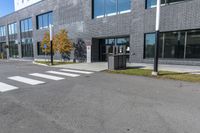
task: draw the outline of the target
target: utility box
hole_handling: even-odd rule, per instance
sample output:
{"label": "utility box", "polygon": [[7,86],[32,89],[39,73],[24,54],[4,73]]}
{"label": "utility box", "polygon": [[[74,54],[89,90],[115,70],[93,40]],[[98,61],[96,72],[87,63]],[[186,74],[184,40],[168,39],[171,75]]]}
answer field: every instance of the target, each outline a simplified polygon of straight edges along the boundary
{"label": "utility box", "polygon": [[113,52],[108,54],[108,69],[111,70],[121,70],[126,69],[127,60],[126,47],[127,46],[113,46]]}
{"label": "utility box", "polygon": [[111,54],[113,55],[109,55],[108,60],[108,69],[111,70],[119,70],[126,69],[126,55],[120,54],[122,55],[117,54],[119,55],[115,55]]}

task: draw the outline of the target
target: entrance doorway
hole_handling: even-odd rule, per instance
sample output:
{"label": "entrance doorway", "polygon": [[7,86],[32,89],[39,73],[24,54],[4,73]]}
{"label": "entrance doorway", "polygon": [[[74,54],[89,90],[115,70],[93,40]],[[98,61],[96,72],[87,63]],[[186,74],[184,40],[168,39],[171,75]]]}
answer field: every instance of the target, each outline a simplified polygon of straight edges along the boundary
{"label": "entrance doorway", "polygon": [[130,46],[130,41],[129,37],[116,37],[114,38],[109,38],[103,39],[99,39],[99,61],[102,62],[108,61],[108,55],[110,54],[119,53],[123,53],[125,51],[126,56],[127,54],[127,60],[129,60]]}

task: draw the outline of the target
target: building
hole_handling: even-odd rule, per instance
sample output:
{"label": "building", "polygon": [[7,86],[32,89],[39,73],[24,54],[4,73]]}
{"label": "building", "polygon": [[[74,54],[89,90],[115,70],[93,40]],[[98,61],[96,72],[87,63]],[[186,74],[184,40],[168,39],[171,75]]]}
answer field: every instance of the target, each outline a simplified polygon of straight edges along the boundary
{"label": "building", "polygon": [[[61,29],[68,29],[70,38],[75,41],[79,38],[83,40],[88,47],[89,52],[91,48],[91,58],[89,54],[88,55],[92,62],[106,61],[108,53],[112,53],[117,50],[119,52],[125,50],[130,62],[140,62],[153,63],[155,40],[155,36],[156,0],[61,0],[45,0],[22,9],[4,17],[0,18],[0,47],[9,58],[28,58],[41,59],[45,57],[40,48],[40,43],[45,32],[48,31],[49,24],[54,24],[54,33],[58,32]],[[161,15],[161,25],[160,29],[161,33],[160,38],[160,52],[159,50],[160,63],[177,64],[200,65],[200,0],[162,0]],[[116,50],[111,46],[117,46]]]}
{"label": "building", "polygon": [[42,0],[14,0],[14,3],[15,11],[17,11],[24,8],[34,4],[41,1]]}

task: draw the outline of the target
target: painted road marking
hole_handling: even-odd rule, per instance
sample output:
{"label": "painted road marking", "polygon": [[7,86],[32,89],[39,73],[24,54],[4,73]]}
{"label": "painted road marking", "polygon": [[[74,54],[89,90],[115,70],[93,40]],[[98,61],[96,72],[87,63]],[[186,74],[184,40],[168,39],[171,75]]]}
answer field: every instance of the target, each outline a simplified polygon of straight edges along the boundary
{"label": "painted road marking", "polygon": [[29,74],[29,75],[42,78],[53,80],[57,81],[65,79],[66,78],[56,77],[58,76],[53,76],[45,74],[35,73],[31,74]]}
{"label": "painted road marking", "polygon": [[18,87],[13,86],[0,82],[0,92],[4,92],[18,89]]}
{"label": "painted road marking", "polygon": [[68,72],[78,73],[83,74],[92,74],[94,72],[84,71],[77,70],[67,69],[60,69],[61,71]]}
{"label": "painted road marking", "polygon": [[28,78],[19,76],[15,76],[11,77],[8,77],[8,79],[9,79],[20,82],[27,84],[34,85],[44,84],[46,82],[41,81]]}
{"label": "painted road marking", "polygon": [[47,73],[49,73],[53,74],[66,76],[71,77],[77,77],[81,75],[68,73],[54,71],[47,71]]}

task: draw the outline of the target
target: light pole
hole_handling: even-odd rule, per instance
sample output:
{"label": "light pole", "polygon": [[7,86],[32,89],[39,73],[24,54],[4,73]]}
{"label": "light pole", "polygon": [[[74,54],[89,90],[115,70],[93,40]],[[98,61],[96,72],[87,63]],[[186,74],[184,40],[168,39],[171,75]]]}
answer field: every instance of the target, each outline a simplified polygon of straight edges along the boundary
{"label": "light pole", "polygon": [[51,65],[53,65],[53,25],[50,24],[49,27],[50,32],[49,30],[50,33],[50,49],[51,61]]}
{"label": "light pole", "polygon": [[157,76],[158,74],[158,65],[159,51],[159,38],[160,30],[159,32],[160,28],[160,14],[161,4],[161,0],[157,0],[157,4],[156,15],[156,24],[155,28],[156,32],[156,41],[155,48],[154,63],[154,69],[152,73],[153,76]]}

